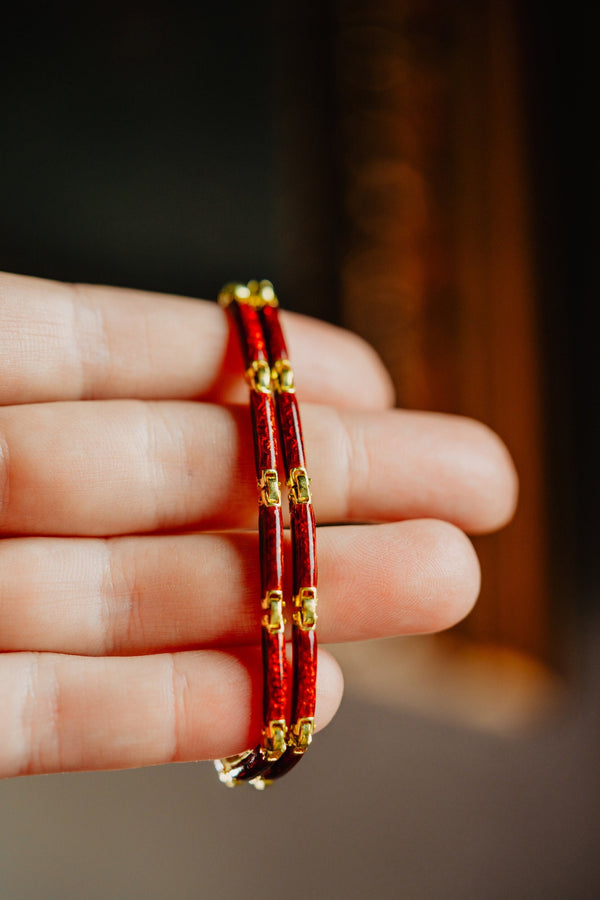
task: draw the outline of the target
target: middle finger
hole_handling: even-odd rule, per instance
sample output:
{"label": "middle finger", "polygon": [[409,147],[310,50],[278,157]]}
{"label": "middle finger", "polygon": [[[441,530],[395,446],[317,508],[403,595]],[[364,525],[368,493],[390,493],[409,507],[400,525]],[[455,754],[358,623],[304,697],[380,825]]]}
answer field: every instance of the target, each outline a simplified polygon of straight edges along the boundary
{"label": "middle finger", "polygon": [[[255,527],[257,498],[253,461],[253,444],[247,408],[196,403],[117,400],[34,404],[0,409],[0,531],[17,534],[110,535],[192,527],[205,529]],[[515,501],[516,481],[508,453],[498,438],[483,425],[458,417],[393,410],[373,413],[343,411],[306,404],[302,411],[316,515],[319,523],[427,517],[445,519],[469,531],[482,531],[502,525],[511,514]]]}

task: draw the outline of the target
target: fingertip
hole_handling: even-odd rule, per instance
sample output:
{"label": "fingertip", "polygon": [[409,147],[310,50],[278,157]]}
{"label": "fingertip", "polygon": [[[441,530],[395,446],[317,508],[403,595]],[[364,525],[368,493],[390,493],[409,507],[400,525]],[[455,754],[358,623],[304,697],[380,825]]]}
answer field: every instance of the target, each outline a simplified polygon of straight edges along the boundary
{"label": "fingertip", "polygon": [[329,652],[321,649],[319,653],[317,676],[317,698],[315,718],[315,730],[318,731],[328,725],[335,715],[341,703],[344,686],[343,674],[339,665]]}
{"label": "fingertip", "polygon": [[[356,630],[350,638],[370,639],[400,635],[432,633],[450,628],[470,613],[479,595],[481,579],[479,561],[471,541],[460,528],[444,520],[424,518],[362,527],[366,539],[354,543],[353,556],[368,587],[361,582],[348,591],[351,595],[362,594],[368,589],[377,614],[371,612],[361,619],[360,611],[354,612],[353,623]],[[331,640],[341,640],[335,634]],[[328,572],[326,568],[323,574],[327,579]]]}
{"label": "fingertip", "polygon": [[480,521],[468,529],[473,533],[483,533],[497,530],[505,526],[512,520],[517,507],[519,491],[519,483],[518,474],[512,457],[504,441],[487,424],[467,418],[468,439],[472,440],[474,449],[479,452],[470,454],[471,476],[478,484],[480,517]]}
{"label": "fingertip", "polygon": [[458,527],[448,522],[440,520],[425,520],[421,523],[412,523],[416,526],[422,524],[419,535],[419,545],[426,561],[422,575],[432,594],[431,602],[423,605],[422,610],[426,620],[420,630],[426,632],[435,632],[445,630],[455,625],[466,617],[472,610],[479,595],[481,584],[481,571],[479,561],[472,543],[465,533]]}

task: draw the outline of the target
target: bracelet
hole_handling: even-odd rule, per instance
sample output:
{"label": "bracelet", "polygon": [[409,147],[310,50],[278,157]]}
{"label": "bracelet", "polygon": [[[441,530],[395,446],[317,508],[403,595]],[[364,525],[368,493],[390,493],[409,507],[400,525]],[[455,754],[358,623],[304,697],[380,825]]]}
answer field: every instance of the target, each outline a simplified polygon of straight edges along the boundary
{"label": "bracelet", "polygon": [[306,466],[302,431],[293,375],[276,305],[269,304],[262,307],[260,313],[273,378],[282,452],[289,497],[293,571],[293,607],[292,630],[293,652],[293,687],[291,717],[286,751],[269,769],[268,778],[272,780],[284,774],[299,762],[312,740],[316,699],[317,644],[316,634],[317,596],[316,528],[309,479]]}
{"label": "bracelet", "polygon": [[[262,608],[268,610],[262,621],[263,677],[263,742],[258,748],[214,762],[221,780],[230,787],[244,780],[261,789],[290,770],[303,756],[312,740],[316,699],[317,642],[316,637],[317,599],[316,529],[293,374],[278,315],[278,300],[269,281],[227,285],[219,294],[219,301],[230,313],[239,334],[247,368],[254,435],[257,478],[259,490],[259,535],[261,570]],[[293,569],[292,630],[293,656],[293,683],[290,727],[285,725],[285,659],[282,578],[283,567],[281,502],[277,477],[277,440],[275,422],[276,411],[289,500]]]}
{"label": "bracelet", "polygon": [[255,748],[234,756],[214,761],[221,781],[232,787],[245,780],[262,790],[267,783],[261,776],[286,752],[287,672],[283,609],[283,525],[278,467],[278,448],[276,414],[273,396],[270,367],[258,310],[258,304],[268,302],[268,291],[257,294],[258,285],[252,282],[247,286],[236,284],[226,285],[219,295],[219,302],[228,312],[239,335],[246,366],[246,377],[250,390],[250,404],[254,441],[254,454],[258,493],[258,518],[261,580],[261,628],[263,667],[263,727],[261,744]]}

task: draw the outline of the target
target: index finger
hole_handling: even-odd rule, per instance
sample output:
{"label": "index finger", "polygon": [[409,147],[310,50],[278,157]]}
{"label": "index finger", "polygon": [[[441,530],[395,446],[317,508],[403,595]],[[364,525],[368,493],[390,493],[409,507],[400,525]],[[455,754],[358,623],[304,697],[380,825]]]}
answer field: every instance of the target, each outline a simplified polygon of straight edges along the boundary
{"label": "index finger", "polygon": [[[240,375],[243,367],[236,341],[232,341],[225,315],[216,303],[124,289],[68,284],[0,273],[0,405],[61,400],[134,398],[145,399],[204,399],[230,402],[246,395]],[[301,399],[326,402],[332,406],[381,409],[394,403],[391,382],[375,351],[358,336],[332,325],[285,311],[282,315]]]}

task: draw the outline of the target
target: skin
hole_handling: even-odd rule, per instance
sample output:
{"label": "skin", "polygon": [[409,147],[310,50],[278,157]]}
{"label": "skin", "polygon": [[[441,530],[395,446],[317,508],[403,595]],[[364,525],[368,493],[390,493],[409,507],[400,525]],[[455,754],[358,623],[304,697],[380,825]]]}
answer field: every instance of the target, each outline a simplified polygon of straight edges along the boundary
{"label": "skin", "polygon": [[[225,756],[255,745],[259,739],[261,667],[256,599],[258,595],[256,509],[251,439],[241,358],[222,311],[214,303],[0,274],[0,613],[0,776],[125,767]],[[484,425],[465,418],[393,409],[393,389],[378,357],[359,337],[327,324],[282,313],[299,396],[318,529],[320,642],[337,642],[434,631],[451,626],[469,612],[479,592],[479,566],[467,534],[493,531],[510,520],[516,503],[517,479],[509,454],[500,439]],[[333,658],[322,648],[319,658],[317,729],[329,723],[341,700],[343,679]]]}

